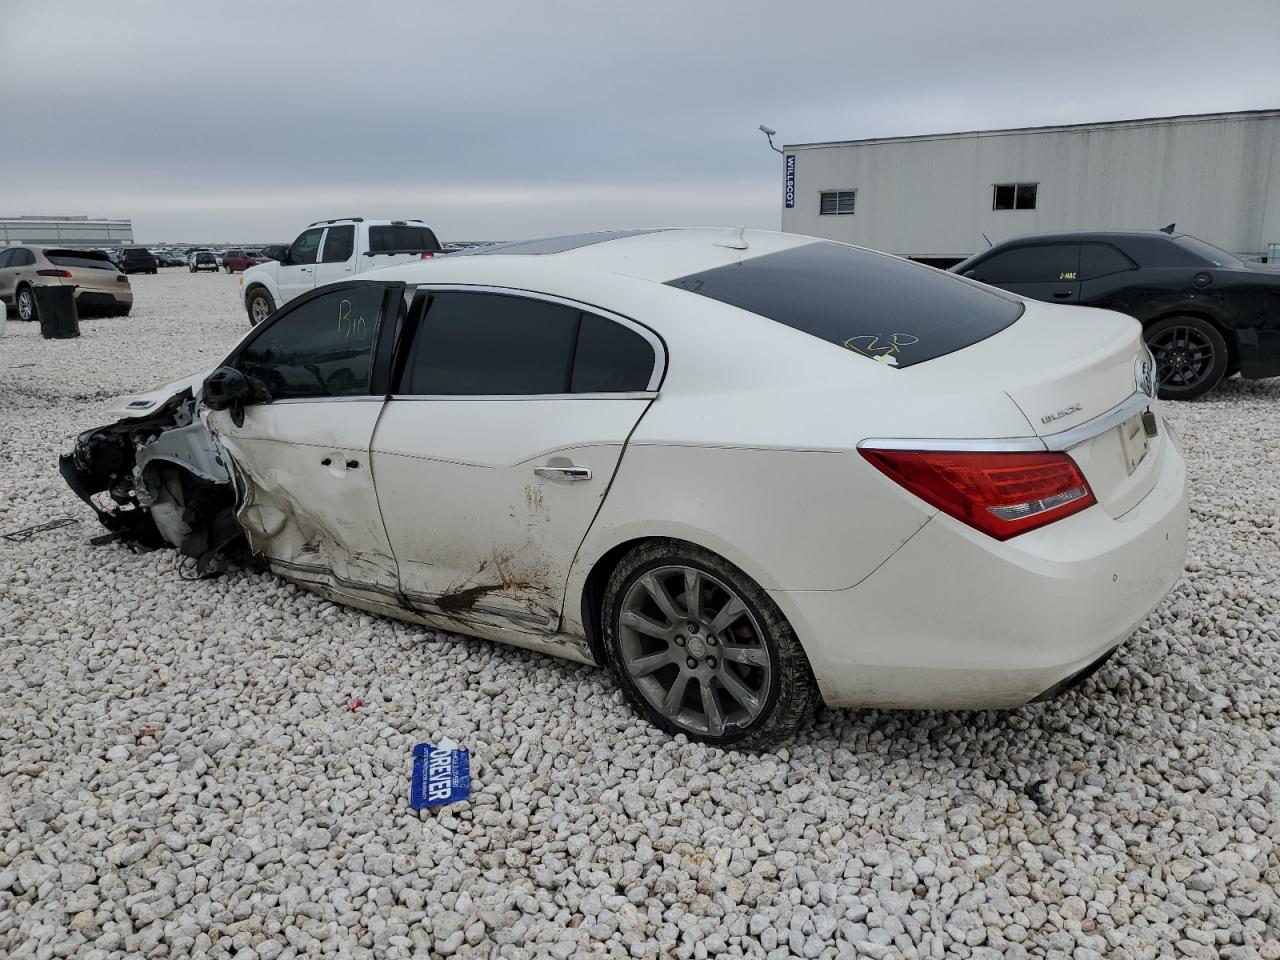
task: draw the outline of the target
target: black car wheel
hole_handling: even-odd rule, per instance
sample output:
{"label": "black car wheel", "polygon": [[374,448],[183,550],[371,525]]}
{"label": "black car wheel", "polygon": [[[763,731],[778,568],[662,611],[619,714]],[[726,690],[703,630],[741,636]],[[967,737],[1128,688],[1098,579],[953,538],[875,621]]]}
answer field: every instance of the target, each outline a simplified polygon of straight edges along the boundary
{"label": "black car wheel", "polygon": [[682,541],[658,540],[639,545],[623,558],[608,580],[602,604],[604,643],[609,661],[626,696],[638,712],[661,729],[720,746],[737,745],[757,746],[792,735],[812,715],[817,695],[811,669],[795,633],[769,595],[744,572],[713,553]]}
{"label": "black car wheel", "polygon": [[1162,319],[1145,330],[1144,338],[1156,361],[1156,372],[1159,398],[1174,400],[1189,400],[1203,395],[1213,389],[1225,375],[1229,360],[1227,344],[1220,331],[1209,322],[1195,316],[1176,316]]}
{"label": "black car wheel", "polygon": [[17,314],[19,319],[25,321],[32,321],[37,319],[37,314],[34,296],[30,287],[24,286],[17,291]]}

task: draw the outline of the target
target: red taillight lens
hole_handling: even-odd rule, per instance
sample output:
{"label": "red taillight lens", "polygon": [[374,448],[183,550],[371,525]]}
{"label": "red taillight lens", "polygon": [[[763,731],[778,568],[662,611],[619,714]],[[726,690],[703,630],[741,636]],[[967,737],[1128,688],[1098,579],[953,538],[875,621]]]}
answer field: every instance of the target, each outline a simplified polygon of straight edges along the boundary
{"label": "red taillight lens", "polygon": [[420,252],[420,259],[425,259],[432,258],[435,254],[432,252]]}
{"label": "red taillight lens", "polygon": [[41,269],[36,271],[38,276],[67,278],[71,278],[72,274],[69,270],[61,269]]}
{"label": "red taillight lens", "polygon": [[127,276],[123,274],[119,274],[116,278],[116,282],[126,283],[126,285],[129,281]]}
{"label": "red taillight lens", "polygon": [[876,468],[920,498],[957,519],[1001,541],[1072,515],[1097,502],[1077,464],[1065,453],[946,452],[866,449],[859,451]]}

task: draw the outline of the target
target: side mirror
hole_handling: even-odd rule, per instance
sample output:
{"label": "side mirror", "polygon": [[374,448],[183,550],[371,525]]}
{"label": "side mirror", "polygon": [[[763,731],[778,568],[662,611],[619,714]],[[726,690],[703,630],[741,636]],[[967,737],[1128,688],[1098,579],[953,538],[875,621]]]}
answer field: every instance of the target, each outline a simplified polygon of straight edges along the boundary
{"label": "side mirror", "polygon": [[211,373],[202,384],[202,403],[211,410],[230,410],[233,422],[237,427],[243,424],[245,406],[252,403],[268,403],[272,398],[262,382],[231,367],[221,366]]}

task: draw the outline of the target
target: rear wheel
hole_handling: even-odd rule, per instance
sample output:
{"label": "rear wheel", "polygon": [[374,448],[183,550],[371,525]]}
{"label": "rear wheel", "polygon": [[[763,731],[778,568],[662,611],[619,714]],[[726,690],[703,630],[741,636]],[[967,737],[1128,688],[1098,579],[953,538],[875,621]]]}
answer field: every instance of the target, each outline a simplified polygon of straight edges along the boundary
{"label": "rear wheel", "polygon": [[604,639],[608,658],[624,692],[637,710],[659,728],[717,745],[759,745],[792,735],[813,712],[817,694],[808,661],[794,632],[768,594],[738,568],[706,550],[681,541],[662,540],[641,544],[625,556],[608,581],[603,602]]}
{"label": "rear wheel", "polygon": [[256,326],[268,317],[276,308],[272,297],[265,289],[257,288],[248,296],[247,309],[251,325]]}
{"label": "rear wheel", "polygon": [[17,291],[16,305],[18,318],[24,321],[32,321],[37,319],[37,311],[34,296],[30,287],[24,286]]}
{"label": "rear wheel", "polygon": [[1192,316],[1174,316],[1158,321],[1144,331],[1144,338],[1155,359],[1158,393],[1161,399],[1188,400],[1201,396],[1214,388],[1225,375],[1229,360],[1227,344],[1221,332],[1208,321]]}

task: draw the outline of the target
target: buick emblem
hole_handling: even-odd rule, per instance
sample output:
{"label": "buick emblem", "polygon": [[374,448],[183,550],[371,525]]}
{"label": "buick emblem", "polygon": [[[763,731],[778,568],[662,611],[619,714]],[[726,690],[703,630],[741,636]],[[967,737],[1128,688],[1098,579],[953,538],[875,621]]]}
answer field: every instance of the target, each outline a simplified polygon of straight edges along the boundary
{"label": "buick emblem", "polygon": [[1154,398],[1155,394],[1155,369],[1152,357],[1148,354],[1136,358],[1134,367],[1136,386],[1137,390],[1146,396]]}

